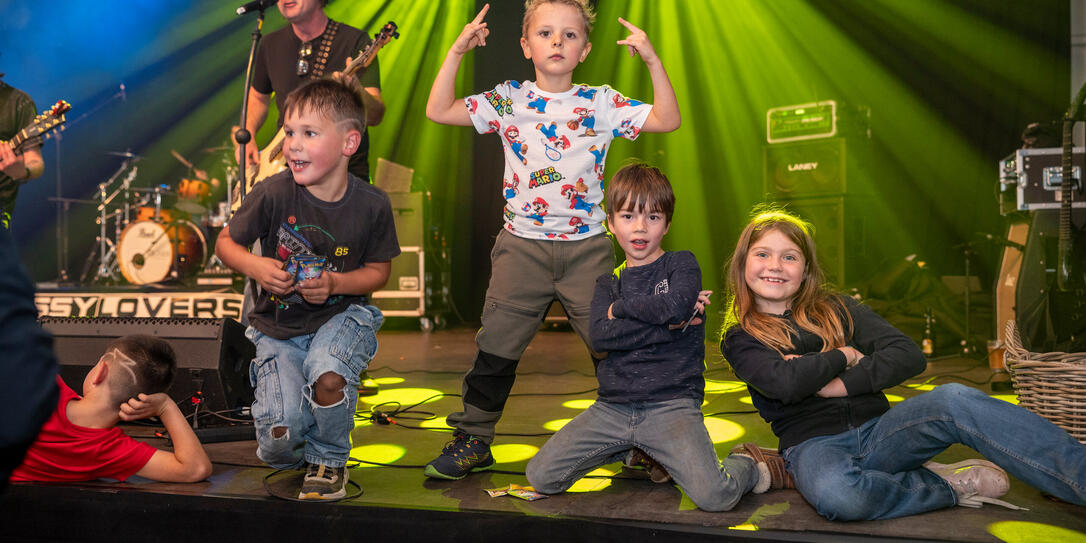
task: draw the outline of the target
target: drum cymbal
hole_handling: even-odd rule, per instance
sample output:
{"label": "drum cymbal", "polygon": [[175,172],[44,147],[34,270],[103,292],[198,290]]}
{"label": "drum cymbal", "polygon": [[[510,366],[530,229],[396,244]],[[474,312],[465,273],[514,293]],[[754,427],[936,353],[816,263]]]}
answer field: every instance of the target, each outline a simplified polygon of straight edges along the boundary
{"label": "drum cymbal", "polygon": [[138,160],[144,158],[141,156],[133,153],[129,151],[123,152],[107,152],[104,154]]}
{"label": "drum cymbal", "polygon": [[207,208],[196,201],[192,200],[179,200],[174,207],[189,214],[200,215],[207,212]]}
{"label": "drum cymbal", "polygon": [[193,164],[184,158],[180,153],[173,149],[171,149],[171,153],[177,160],[190,169],[193,168]]}
{"label": "drum cymbal", "polygon": [[208,178],[206,171],[198,169],[189,161],[183,157],[180,153],[173,149],[171,149],[171,154],[180,162],[192,171],[195,176],[199,179],[203,180],[207,180]]}

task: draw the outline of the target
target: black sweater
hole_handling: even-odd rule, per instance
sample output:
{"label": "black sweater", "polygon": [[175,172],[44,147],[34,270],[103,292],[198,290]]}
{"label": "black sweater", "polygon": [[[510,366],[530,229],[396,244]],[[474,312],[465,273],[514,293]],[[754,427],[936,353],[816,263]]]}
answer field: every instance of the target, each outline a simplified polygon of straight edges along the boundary
{"label": "black sweater", "polygon": [[[887,411],[890,405],[881,390],[898,384],[924,370],[927,362],[914,342],[870,309],[847,297],[841,297],[853,320],[853,332],[849,344],[865,355],[855,366],[846,369],[846,356],[839,350],[820,352],[824,343],[813,333],[803,330],[792,334],[793,349],[783,354],[798,354],[803,356],[787,360],[771,348],[763,344],[737,325],[728,330],[721,344],[722,351],[738,377],[747,383],[754,405],[778,437],[781,451],[812,437],[835,434],[857,427]],[[822,398],[814,394],[835,377],[840,377],[849,395],[841,398]],[[780,317],[789,321],[795,331],[799,329],[789,310]]]}
{"label": "black sweater", "polygon": [[[664,253],[660,258],[648,265],[621,269],[620,273],[603,275],[598,278],[592,303],[590,336],[594,350],[609,353],[597,369],[600,400],[617,403],[662,401],[683,397],[702,399],[704,395],[704,324],[692,325],[685,330],[670,330],[668,325],[681,323],[691,317],[701,286],[701,272],[694,255],[688,251]],[[613,319],[607,319],[608,307],[612,307]]]}

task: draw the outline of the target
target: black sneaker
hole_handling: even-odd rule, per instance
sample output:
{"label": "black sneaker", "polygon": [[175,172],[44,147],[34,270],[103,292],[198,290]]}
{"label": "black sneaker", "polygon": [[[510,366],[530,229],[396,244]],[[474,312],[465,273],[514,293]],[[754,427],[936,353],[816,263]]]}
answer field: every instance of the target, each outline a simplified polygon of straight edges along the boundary
{"label": "black sneaker", "polygon": [[483,471],[492,468],[495,462],[491,454],[489,445],[483,442],[479,438],[460,432],[455,432],[453,440],[447,443],[438,457],[426,465],[424,472],[429,477],[442,479],[457,480],[461,479],[471,472]]}
{"label": "black sneaker", "polygon": [[345,486],[349,476],[347,469],[343,467],[335,468],[319,464],[307,464],[305,475],[298,498],[304,500],[336,500],[344,498],[346,494]]}

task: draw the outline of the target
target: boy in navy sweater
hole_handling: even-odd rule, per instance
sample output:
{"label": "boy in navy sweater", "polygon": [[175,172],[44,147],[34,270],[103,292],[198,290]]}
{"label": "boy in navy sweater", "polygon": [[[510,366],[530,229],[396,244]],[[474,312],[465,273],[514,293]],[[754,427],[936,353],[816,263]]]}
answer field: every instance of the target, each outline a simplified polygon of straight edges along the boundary
{"label": "boy in navy sweater", "polygon": [[595,404],[556,433],[527,465],[527,478],[537,491],[548,494],[562,492],[591,470],[604,464],[625,460],[628,465],[647,459],[659,474],[662,467],[700,509],[714,511],[731,510],[744,493],[784,487],[784,470],[769,470],[759,448],[752,446],[719,462],[704,423],[701,408],[704,395],[704,327],[701,316],[712,292],[701,290],[701,272],[694,255],[688,251],[666,252],[659,246],[668,229],[674,208],[674,196],[669,181],[657,168],[636,164],[619,169],[606,188],[607,225],[624,251],[627,260],[612,273],[598,277],[590,316],[592,349],[609,354],[598,366],[599,397]]}

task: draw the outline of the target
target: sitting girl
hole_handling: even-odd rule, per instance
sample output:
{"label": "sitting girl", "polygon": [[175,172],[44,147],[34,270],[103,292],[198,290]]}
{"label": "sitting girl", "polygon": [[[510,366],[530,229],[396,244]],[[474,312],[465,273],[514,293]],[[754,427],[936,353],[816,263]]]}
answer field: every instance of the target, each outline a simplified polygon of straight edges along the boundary
{"label": "sitting girl", "polygon": [[[927,362],[914,342],[867,307],[846,296],[831,294],[824,286],[808,224],[782,211],[770,211],[757,215],[743,231],[727,271],[732,303],[727,316],[721,349],[738,377],[747,383],[753,402],[779,439],[780,449],[798,490],[825,518],[847,520],[894,518],[957,505],[979,508],[984,501],[1014,507],[996,499],[1010,489],[1006,470],[1028,484],[1071,503],[1086,505],[1086,447],[1060,428],[1032,412],[960,384],[948,384],[905,401],[891,409],[882,391],[924,371]],[[945,466],[928,460],[954,443],[964,443],[992,461],[968,460]]]}

